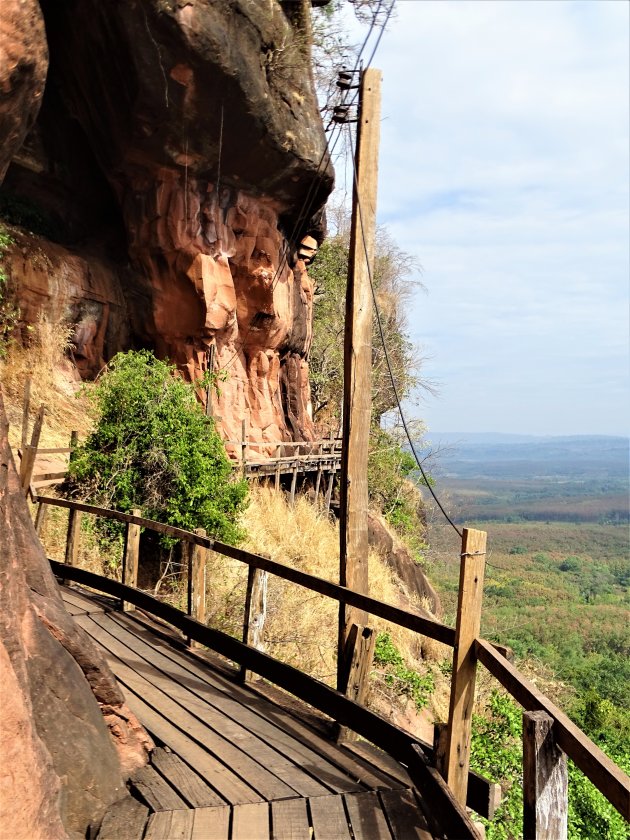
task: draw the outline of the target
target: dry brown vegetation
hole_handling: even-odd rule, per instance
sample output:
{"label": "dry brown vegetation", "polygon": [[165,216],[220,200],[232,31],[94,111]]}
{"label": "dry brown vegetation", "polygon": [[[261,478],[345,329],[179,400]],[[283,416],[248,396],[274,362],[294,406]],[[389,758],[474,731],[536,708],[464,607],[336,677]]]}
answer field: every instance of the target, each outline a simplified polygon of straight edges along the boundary
{"label": "dry brown vegetation", "polygon": [[[32,375],[31,424],[42,401],[47,408],[40,446],[66,446],[72,429],[78,430],[82,438],[91,430],[92,422],[78,376],[67,356],[71,331],[42,322],[33,331],[28,349],[12,344],[0,368],[0,374],[11,427],[11,442],[16,452],[20,440],[24,384],[28,375]],[[262,487],[252,487],[251,500],[242,522],[248,535],[244,548],[333,581],[338,580],[339,558],[339,526],[302,496],[291,509],[284,495]],[[268,591],[268,618],[264,634],[268,653],[332,684],[336,675],[337,602],[271,576]],[[247,572],[245,565],[213,553],[208,554],[208,624],[240,637],[242,628]],[[436,716],[443,719],[447,711],[444,699],[447,680],[435,663],[451,655],[445,647],[375,618],[374,625],[377,632],[387,632],[409,668],[422,673],[431,670],[436,687],[432,700]],[[83,517],[79,565],[94,572],[118,575],[122,546],[114,543],[104,550],[95,533],[91,517]],[[401,595],[414,604],[413,594],[407,593],[377,553],[370,555],[370,595],[390,603],[399,603]],[[376,667],[372,676],[372,702],[378,707],[401,715],[404,706],[413,719],[413,703],[385,684],[383,671]],[[50,557],[63,560],[68,512],[50,508],[41,536]],[[179,566],[172,566],[161,583],[159,595],[182,607],[185,601],[185,584]]]}
{"label": "dry brown vegetation", "polygon": [[0,361],[0,379],[10,426],[9,438],[15,453],[20,443],[24,389],[27,378],[31,377],[30,421],[31,427],[40,404],[45,403],[46,412],[40,445],[48,447],[67,446],[71,430],[76,430],[84,436],[92,426],[87,400],[82,396],[80,378],[68,356],[71,345],[72,328],[42,320],[31,329],[28,346],[24,347],[17,342],[11,342],[4,357]]}

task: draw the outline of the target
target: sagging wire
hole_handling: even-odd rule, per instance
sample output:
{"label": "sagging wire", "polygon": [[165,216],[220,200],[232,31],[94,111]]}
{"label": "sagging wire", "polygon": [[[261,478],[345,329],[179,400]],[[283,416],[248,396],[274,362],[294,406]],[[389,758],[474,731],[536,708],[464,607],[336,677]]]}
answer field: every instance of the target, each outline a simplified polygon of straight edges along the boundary
{"label": "sagging wire", "polygon": [[356,196],[360,230],[366,264],[375,311],[376,320],[394,396],[403,428],[412,453],[424,481],[430,493],[446,520],[462,539],[463,534],[461,530],[457,527],[448,514],[433,489],[416,451],[403,411],[386,341],[374,283],[372,269],[369,259],[364,227],[362,207],[358,187],[358,180],[354,150],[350,144],[353,174],[354,190]]}

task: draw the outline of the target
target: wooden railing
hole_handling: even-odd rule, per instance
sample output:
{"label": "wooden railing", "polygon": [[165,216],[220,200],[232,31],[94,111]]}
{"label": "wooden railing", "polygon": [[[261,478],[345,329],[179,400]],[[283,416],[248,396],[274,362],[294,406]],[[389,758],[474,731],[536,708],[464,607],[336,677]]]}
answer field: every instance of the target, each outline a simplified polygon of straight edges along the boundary
{"label": "wooden railing", "polygon": [[[315,501],[322,492],[325,509],[330,509],[335,477],[341,467],[341,440],[333,437],[309,442],[297,441],[263,442],[249,441],[245,435],[241,441],[224,440],[224,444],[230,444],[240,450],[240,459],[235,456],[231,459],[235,468],[241,470],[243,477],[274,479],[275,488],[280,489],[281,475],[292,475],[289,490],[290,504],[294,503],[299,473],[315,473],[314,480]],[[69,455],[78,443],[78,434],[73,431],[69,447],[44,448],[38,446],[44,413],[43,405],[35,422],[30,443],[24,443],[18,451],[20,462],[20,475],[23,488],[32,495],[42,487],[62,483],[66,476],[67,470],[48,473],[34,473],[37,455]],[[256,455],[253,450],[268,452],[273,449],[273,455]]]}
{"label": "wooden railing", "polygon": [[[533,686],[509,661],[510,650],[480,638],[474,613],[480,611],[485,550],[476,549],[479,532],[464,530],[457,628],[396,607],[324,579],[218,541],[199,532],[193,533],[144,518],[137,512],[127,514],[79,502],[39,496],[38,522],[46,505],[67,508],[70,512],[65,564],[52,562],[57,575],[96,588],[165,620],[182,631],[192,641],[210,647],[240,665],[244,679],[250,671],[268,679],[331,716],[341,726],[348,727],[406,764],[438,796],[453,795],[444,790],[442,776],[448,779],[451,792],[460,786],[464,767],[463,796],[455,794],[460,806],[457,831],[468,831],[453,836],[476,836],[463,808],[464,803],[483,816],[491,818],[498,801],[497,786],[468,770],[467,762],[455,761],[449,766],[448,753],[469,748],[476,661],[482,663],[524,709],[524,768],[525,836],[558,840],[566,833],[566,772],[561,766],[567,755],[626,819],[630,819],[630,780],[567,716]],[[305,674],[260,652],[255,645],[264,624],[263,593],[269,573],[455,648],[449,722],[434,746],[428,745],[348,697]],[[142,527],[180,540],[188,546],[188,615],[137,589],[138,535]],[[205,583],[202,572],[207,548],[249,566],[243,636],[243,643],[205,625]],[[77,555],[78,519],[82,512],[127,523],[127,536],[123,566],[123,584],[74,567]],[[556,784],[555,798],[538,794],[551,780]],[[560,829],[549,818],[559,815]]]}

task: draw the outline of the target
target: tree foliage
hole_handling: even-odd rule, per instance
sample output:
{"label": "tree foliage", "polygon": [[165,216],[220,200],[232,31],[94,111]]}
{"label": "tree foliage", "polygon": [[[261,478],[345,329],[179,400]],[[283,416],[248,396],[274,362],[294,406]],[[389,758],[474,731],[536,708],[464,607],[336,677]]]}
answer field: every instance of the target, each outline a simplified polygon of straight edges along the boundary
{"label": "tree foliage", "polygon": [[[314,418],[324,430],[339,428],[343,398],[343,352],[345,325],[345,302],[349,255],[348,218],[343,212],[337,214],[337,233],[324,243],[309,273],[316,283],[313,340],[309,359]],[[379,510],[407,541],[414,552],[421,552],[424,545],[420,536],[424,529],[421,498],[407,479],[416,467],[414,459],[404,448],[395,428],[386,430],[382,427],[383,417],[397,406],[395,395],[375,313],[373,324],[372,349],[372,422],[368,471],[368,483],[371,503]],[[399,398],[407,398],[420,383],[418,355],[407,334],[405,310],[413,291],[421,285],[414,275],[418,268],[414,258],[402,251],[383,228],[377,231],[373,280],[390,363]]]}
{"label": "tree foliage", "polygon": [[230,463],[213,422],[205,416],[195,398],[193,386],[176,376],[174,367],[157,359],[148,351],[130,352],[116,355],[90,393],[98,418],[95,430],[73,455],[69,469],[67,488],[71,493],[97,504],[127,512],[139,507],[145,516],[183,529],[205,528],[210,535],[229,543],[236,543],[244,536],[237,522],[247,496],[247,482],[234,480]]}
{"label": "tree foliage", "polygon": [[[316,302],[314,310],[313,341],[310,354],[311,383],[315,419],[320,413],[333,421],[340,417],[343,397],[343,341],[345,326],[345,301],[349,254],[348,229],[343,229],[323,244],[309,273],[316,283]],[[417,353],[407,334],[405,308],[415,290],[422,286],[414,276],[420,268],[414,258],[400,249],[385,229],[381,228],[377,231],[373,280],[383,329],[386,337],[389,357],[400,399],[407,398],[420,382],[418,374],[419,360]],[[395,407],[396,402],[376,320],[374,315],[372,346],[372,401],[374,422],[379,423],[383,415]]]}

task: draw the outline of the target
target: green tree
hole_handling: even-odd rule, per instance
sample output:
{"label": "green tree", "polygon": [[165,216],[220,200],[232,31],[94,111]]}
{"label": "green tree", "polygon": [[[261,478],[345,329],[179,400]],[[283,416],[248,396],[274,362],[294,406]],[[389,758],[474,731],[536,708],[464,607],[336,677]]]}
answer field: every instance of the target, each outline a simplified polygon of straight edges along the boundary
{"label": "green tree", "polygon": [[[339,232],[324,242],[309,273],[316,283],[313,336],[309,359],[311,375],[314,417],[321,422],[323,418],[333,425],[340,418],[343,395],[343,342],[345,326],[345,301],[349,255],[348,220],[342,214],[338,221]],[[417,385],[425,385],[418,376],[420,359],[406,332],[405,310],[411,296],[421,285],[415,276],[420,268],[414,258],[401,250],[384,228],[377,230],[373,278],[375,293],[387,342],[389,358],[400,399],[406,398]],[[375,315],[373,328],[372,351],[372,401],[374,422],[379,424],[383,415],[395,408],[396,402]]]}
{"label": "green tree", "polygon": [[[309,273],[316,283],[313,341],[309,358],[314,419],[325,429],[339,429],[343,396],[343,350],[345,326],[345,302],[349,257],[348,218],[344,211],[333,208],[338,233],[324,243]],[[407,479],[416,468],[415,460],[403,447],[402,439],[396,428],[385,430],[382,426],[382,417],[397,406],[396,400],[375,314],[372,341],[372,422],[368,474],[370,501],[375,508],[381,511],[419,557],[424,546],[421,536],[424,530],[422,501],[416,489]],[[418,268],[414,258],[402,251],[384,228],[377,231],[373,279],[381,322],[386,339],[389,359],[399,397],[405,399],[415,387],[422,384],[418,375],[419,358],[406,332],[405,311],[410,295],[420,284],[414,275]],[[414,423],[415,431],[420,435],[424,429]]]}
{"label": "green tree", "polygon": [[211,535],[225,542],[236,543],[244,536],[237,520],[248,496],[246,482],[234,479],[231,465],[213,422],[206,417],[195,399],[194,388],[176,375],[174,367],[157,359],[147,350],[116,355],[90,392],[98,417],[95,430],[74,454],[69,469],[67,491],[97,504],[128,512],[134,507],[141,508],[146,517],[189,530],[202,526]]}

